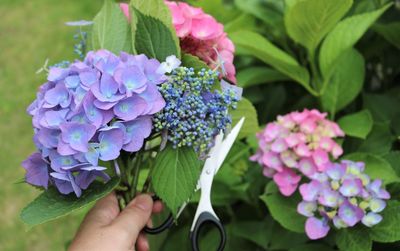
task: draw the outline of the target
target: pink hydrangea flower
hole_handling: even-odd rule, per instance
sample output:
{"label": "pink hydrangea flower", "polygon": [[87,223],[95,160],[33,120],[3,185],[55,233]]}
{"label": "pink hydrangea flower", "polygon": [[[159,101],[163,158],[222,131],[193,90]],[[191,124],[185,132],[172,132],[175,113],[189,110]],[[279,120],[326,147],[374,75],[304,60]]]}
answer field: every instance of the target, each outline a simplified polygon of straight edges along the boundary
{"label": "pink hydrangea flower", "polygon": [[[212,68],[219,68],[222,74],[231,82],[236,84],[236,71],[233,62],[235,49],[234,45],[225,32],[222,24],[217,22],[215,18],[210,15],[205,13],[202,9],[193,7],[186,3],[181,2],[165,1],[171,12],[173,18],[172,22],[176,30],[177,36],[179,37],[182,50],[187,53],[197,56],[208,64]],[[128,4],[122,3],[121,2],[120,7],[129,20],[130,19],[129,8]]]}
{"label": "pink hydrangea flower", "polygon": [[[256,154],[250,159],[256,161],[264,167],[264,175],[268,177],[273,177],[283,195],[289,196],[296,191],[300,178],[299,174],[307,177],[311,179],[325,171],[330,164],[332,159],[336,159],[341,155],[343,151],[340,145],[335,142],[335,138],[344,136],[344,133],[336,123],[326,119],[326,113],[322,113],[317,110],[305,110],[301,112],[295,112],[282,116],[278,116],[277,120],[268,124],[264,130],[257,134],[259,141],[259,148]],[[283,181],[292,179],[290,186]]]}

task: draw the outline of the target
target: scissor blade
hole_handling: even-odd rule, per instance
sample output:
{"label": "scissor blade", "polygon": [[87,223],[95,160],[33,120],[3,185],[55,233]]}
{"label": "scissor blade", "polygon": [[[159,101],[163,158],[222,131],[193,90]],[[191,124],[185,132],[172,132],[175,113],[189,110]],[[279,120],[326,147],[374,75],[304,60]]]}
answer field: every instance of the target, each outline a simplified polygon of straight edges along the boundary
{"label": "scissor blade", "polygon": [[222,165],[229,152],[233,145],[243,125],[245,118],[246,117],[242,117],[239,121],[224,140],[223,140],[221,144],[215,147],[218,147],[218,151],[216,151],[217,157],[216,155],[216,159],[215,174],[216,174]]}

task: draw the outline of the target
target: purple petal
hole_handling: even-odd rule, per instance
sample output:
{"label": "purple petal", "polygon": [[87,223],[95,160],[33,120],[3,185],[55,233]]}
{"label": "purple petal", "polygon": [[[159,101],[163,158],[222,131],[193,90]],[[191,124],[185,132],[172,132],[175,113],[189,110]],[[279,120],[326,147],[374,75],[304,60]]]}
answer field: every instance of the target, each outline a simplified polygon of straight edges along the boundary
{"label": "purple petal", "polygon": [[67,156],[60,155],[57,151],[51,151],[49,155],[51,168],[55,171],[58,172],[63,172],[60,170],[64,167],[70,167],[75,165],[78,164],[78,161],[72,156],[71,155]]}
{"label": "purple petal", "polygon": [[73,76],[69,76],[65,78],[65,86],[68,88],[73,89],[77,88],[80,84],[81,83],[80,81],[80,77],[77,75],[71,75]]}
{"label": "purple petal", "polygon": [[347,202],[345,202],[345,203],[341,205],[338,212],[338,216],[349,226],[351,227],[358,223],[363,217],[364,215],[364,211],[358,207]]}
{"label": "purple petal", "polygon": [[88,93],[84,99],[83,104],[86,116],[92,123],[94,125],[98,128],[102,125],[103,121],[102,111],[98,109],[98,108],[94,106],[94,102],[95,98],[92,93]]}
{"label": "purple petal", "polygon": [[103,58],[96,63],[96,68],[100,70],[103,73],[110,74],[108,75],[113,75],[115,70],[118,66],[120,63],[120,61],[118,57],[112,54],[109,54],[107,58]]}
{"label": "purple petal", "polygon": [[113,77],[107,74],[104,74],[101,79],[100,83],[97,83],[92,86],[91,89],[92,92],[97,99],[102,102],[107,102],[114,103],[122,99],[125,96],[118,93],[119,85],[113,78]]}
{"label": "purple petal", "polygon": [[59,125],[64,122],[67,114],[69,110],[67,109],[62,109],[64,110],[54,111],[53,110],[47,111],[45,112],[43,117],[40,122],[41,125],[48,128],[54,129],[58,129]]}
{"label": "purple petal", "polygon": [[89,151],[84,154],[86,160],[94,166],[97,166],[98,164],[98,160],[100,155],[95,146],[95,144],[91,144],[93,143],[89,144]]}
{"label": "purple petal", "polygon": [[321,187],[321,183],[317,181],[314,180],[309,183],[300,185],[299,190],[302,196],[303,200],[308,201],[314,201],[317,199],[320,192]]}
{"label": "purple petal", "polygon": [[125,99],[121,101],[116,105],[115,105],[113,109],[116,116],[121,119],[125,121],[128,121],[133,120],[143,113],[147,108],[147,104],[145,100],[136,95]]}
{"label": "purple petal", "polygon": [[140,150],[142,148],[145,137],[146,138],[150,135],[152,128],[152,120],[150,116],[143,116],[133,121],[123,123],[126,129],[126,131],[123,149],[126,151],[131,152],[136,152]]}
{"label": "purple petal", "polygon": [[99,136],[100,141],[98,151],[100,155],[100,159],[104,161],[114,160],[115,159],[120,155],[120,151],[123,145],[124,137],[124,133],[121,129],[117,128],[118,129],[114,129],[107,131],[101,132]]}
{"label": "purple petal", "polygon": [[100,177],[104,180],[107,181],[110,179],[108,175],[102,171],[96,170],[95,169],[91,171],[84,171],[80,172],[76,178],[76,182],[78,186],[82,189],[87,189],[92,182],[98,177]]}
{"label": "purple petal", "polygon": [[95,72],[89,71],[85,72],[83,72],[79,74],[80,79],[82,83],[82,88],[89,90],[91,86],[97,82],[98,80],[98,78]]}
{"label": "purple petal", "polygon": [[307,217],[311,217],[314,216],[314,213],[317,209],[317,203],[315,202],[311,202],[303,201],[299,203],[297,207],[297,212],[302,215]]}
{"label": "purple petal", "polygon": [[340,194],[336,191],[334,191],[330,189],[323,189],[318,199],[319,203],[327,207],[329,207],[333,208],[337,207],[340,199]]}
{"label": "purple petal", "polygon": [[330,228],[326,221],[324,220],[318,219],[314,217],[312,217],[307,219],[305,227],[306,233],[309,238],[313,240],[324,238],[328,233],[330,229]]}
{"label": "purple petal", "polygon": [[144,66],[144,72],[149,82],[150,82],[156,85],[160,84],[166,81],[167,79],[167,78],[164,74],[157,72],[157,71],[160,66],[160,62],[154,59],[150,59]]}
{"label": "purple petal", "polygon": [[123,70],[121,73],[121,80],[123,85],[120,87],[124,87],[121,90],[122,93],[126,92],[129,97],[133,92],[140,93],[143,88],[146,84],[147,83],[147,79],[143,72],[139,67],[133,66]]}
{"label": "purple petal", "polygon": [[43,160],[42,156],[40,153],[36,152],[37,153],[34,153],[30,156],[24,161],[22,163],[23,168],[26,170],[25,179],[27,183],[37,186],[41,186],[46,188],[47,190],[49,178],[48,167],[49,167],[47,162]]}
{"label": "purple petal", "polygon": [[54,82],[58,81],[62,79],[68,75],[68,70],[64,68],[56,67],[52,67],[49,69],[49,73],[47,79],[49,81]]}
{"label": "purple petal", "polygon": [[79,152],[73,149],[72,149],[68,143],[63,142],[63,140],[61,140],[58,142],[57,151],[59,154],[64,156],[77,154]]}
{"label": "purple petal", "polygon": [[54,87],[54,88],[47,91],[44,98],[47,103],[44,107],[46,108],[50,108],[54,107],[58,105],[61,105],[61,107],[65,108],[69,106],[71,100],[71,96],[70,96],[68,91],[64,85],[59,84]]}
{"label": "purple petal", "polygon": [[64,142],[69,144],[72,149],[82,152],[87,152],[88,150],[88,144],[89,140],[93,137],[96,131],[96,127],[94,125],[86,124],[81,124],[73,122],[67,122],[69,123],[64,123],[60,125],[60,128],[62,132],[61,137]]}
{"label": "purple petal", "polygon": [[346,166],[342,165],[344,164],[335,163],[331,163],[327,168],[326,173],[331,179],[335,180],[339,180],[343,177],[346,172]]}
{"label": "purple petal", "polygon": [[81,104],[87,92],[87,90],[83,89],[80,85],[75,91],[73,97],[74,95],[74,102],[77,107],[79,107]]}
{"label": "purple petal", "polygon": [[342,185],[339,189],[340,193],[345,196],[347,197],[351,197],[356,196],[361,194],[363,188],[362,181],[359,179],[345,179],[342,184]]}
{"label": "purple petal", "polygon": [[37,139],[44,147],[48,148],[52,148],[57,147],[59,139],[60,132],[59,130],[43,128],[37,132]]}
{"label": "purple petal", "polygon": [[142,113],[145,114],[154,114],[160,111],[164,108],[166,103],[164,99],[158,90],[156,86],[152,84],[148,84],[146,90],[138,95],[148,103],[147,109]]}

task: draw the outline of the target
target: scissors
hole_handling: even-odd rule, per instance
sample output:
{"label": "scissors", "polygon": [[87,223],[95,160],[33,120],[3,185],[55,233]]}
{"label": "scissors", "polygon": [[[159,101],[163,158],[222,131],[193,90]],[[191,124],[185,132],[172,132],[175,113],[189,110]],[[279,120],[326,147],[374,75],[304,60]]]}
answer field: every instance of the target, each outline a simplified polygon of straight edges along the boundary
{"label": "scissors", "polygon": [[[224,249],[226,242],[226,233],[224,228],[218,217],[212,208],[211,197],[211,189],[214,177],[222,165],[232,146],[237,137],[244,122],[244,118],[243,116],[236,125],[224,139],[224,133],[222,132],[215,137],[215,145],[210,149],[209,156],[205,162],[195,191],[201,189],[201,195],[195,215],[193,223],[190,230],[190,238],[193,251],[199,251],[198,240],[200,229],[205,223],[212,223],[219,230],[220,236],[220,243],[217,250],[221,251]],[[172,214],[170,214],[168,218],[159,226],[154,228],[145,227],[144,231],[149,234],[158,234],[169,228],[173,225],[174,221]],[[177,219],[185,208],[189,202],[185,202],[180,208],[177,214]],[[157,200],[159,198],[152,198]]]}

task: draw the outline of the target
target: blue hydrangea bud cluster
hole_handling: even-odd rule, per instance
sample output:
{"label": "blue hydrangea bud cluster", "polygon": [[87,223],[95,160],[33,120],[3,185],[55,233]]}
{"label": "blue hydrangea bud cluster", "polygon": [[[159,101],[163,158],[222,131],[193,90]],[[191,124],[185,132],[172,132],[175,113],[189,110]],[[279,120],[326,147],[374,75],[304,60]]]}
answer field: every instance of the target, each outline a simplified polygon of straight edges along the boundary
{"label": "blue hydrangea bud cluster", "polygon": [[174,147],[181,147],[186,146],[193,147],[195,151],[201,155],[206,153],[213,143],[213,137],[218,134],[221,130],[224,131],[232,122],[230,115],[228,113],[228,109],[235,109],[237,104],[238,99],[233,91],[229,90],[224,91],[212,90],[218,78],[218,73],[208,69],[202,69],[197,72],[192,68],[182,67],[178,67],[172,71],[168,81],[160,85],[159,89],[166,102],[165,108],[154,117],[154,126],[157,131],[167,130],[168,133],[167,140],[172,143]]}
{"label": "blue hydrangea bud cluster", "polygon": [[74,39],[77,43],[74,46],[74,53],[78,55],[79,58],[84,59],[86,51],[87,43],[86,44],[87,38],[87,32],[79,30],[79,32],[74,35]]}

